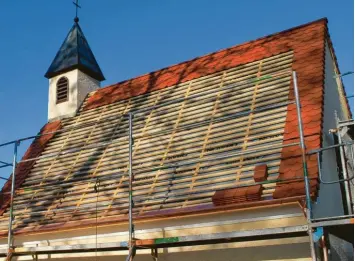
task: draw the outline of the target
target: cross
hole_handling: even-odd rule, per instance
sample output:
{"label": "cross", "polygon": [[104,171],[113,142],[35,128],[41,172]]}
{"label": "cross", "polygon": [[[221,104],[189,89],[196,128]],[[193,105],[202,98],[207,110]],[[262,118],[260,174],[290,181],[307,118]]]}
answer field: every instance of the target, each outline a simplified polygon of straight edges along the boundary
{"label": "cross", "polygon": [[79,21],[78,16],[78,8],[82,8],[81,7],[79,4],[79,0],[75,0],[77,1],[72,3],[76,6],[76,12],[75,21]]}

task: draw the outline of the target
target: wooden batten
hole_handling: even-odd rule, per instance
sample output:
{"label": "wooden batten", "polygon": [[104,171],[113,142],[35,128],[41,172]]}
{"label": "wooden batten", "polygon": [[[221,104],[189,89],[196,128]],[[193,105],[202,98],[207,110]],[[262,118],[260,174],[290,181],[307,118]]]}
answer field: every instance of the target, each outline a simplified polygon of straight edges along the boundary
{"label": "wooden batten", "polygon": [[[226,204],[237,208],[254,206],[259,200],[265,204],[275,191],[275,182],[256,186],[255,182],[276,180],[279,174],[280,157],[291,81],[290,73],[294,53],[290,51],[159,90],[89,110],[80,110],[76,116],[62,121],[62,131],[52,138],[35,164],[14,199],[14,232],[26,231],[60,226],[64,223],[92,224],[98,210],[98,219],[108,223],[126,221],[128,201],[128,124],[126,113],[136,111],[133,123],[133,173],[135,178],[133,183],[134,213],[136,218],[164,217],[175,214],[188,214],[188,209],[210,211],[223,208]],[[6,230],[8,215],[7,211],[0,219],[0,230]],[[80,147],[79,151],[51,157],[46,156]],[[102,179],[98,192],[94,190],[96,179]],[[270,74],[278,74],[281,76],[260,78]],[[93,147],[98,143],[108,143],[104,146]]]}

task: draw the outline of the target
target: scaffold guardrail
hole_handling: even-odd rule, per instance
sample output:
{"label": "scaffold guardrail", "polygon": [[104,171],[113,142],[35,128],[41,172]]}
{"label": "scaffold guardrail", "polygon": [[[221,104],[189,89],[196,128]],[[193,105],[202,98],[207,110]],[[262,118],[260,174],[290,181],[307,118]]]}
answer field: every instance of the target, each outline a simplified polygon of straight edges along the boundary
{"label": "scaffold guardrail", "polygon": [[[64,128],[54,132],[50,132],[23,138],[1,144],[0,147],[13,145],[14,149],[12,163],[0,161],[0,168],[12,167],[12,173],[16,172],[16,167],[19,163],[51,158],[99,147],[103,147],[116,142],[121,139],[128,139],[128,165],[129,181],[128,205],[129,241],[96,245],[96,250],[105,251],[115,249],[129,250],[128,260],[133,260],[136,250],[147,247],[152,249],[152,255],[157,257],[156,249],[173,246],[182,246],[186,244],[209,244],[219,242],[223,242],[227,239],[234,241],[271,238],[281,238],[285,236],[309,235],[310,251],[313,261],[316,261],[316,252],[313,237],[313,228],[330,225],[353,224],[352,200],[348,182],[354,178],[347,175],[343,146],[353,146],[353,142],[342,142],[342,138],[338,131],[339,144],[328,147],[306,152],[301,113],[301,108],[297,82],[297,76],[295,71],[286,71],[273,75],[269,75],[237,83],[233,85],[224,87],[227,90],[237,85],[242,86],[247,83],[260,81],[272,77],[278,77],[289,74],[292,78],[295,100],[287,102],[245,111],[233,115],[229,115],[214,119],[216,122],[273,109],[292,104],[296,104],[299,136],[299,142],[274,146],[255,150],[247,150],[239,153],[222,153],[206,159],[187,162],[179,164],[169,164],[157,167],[153,170],[166,169],[174,169],[191,164],[197,164],[203,162],[203,160],[216,161],[236,155],[246,155],[264,150],[277,149],[292,146],[299,146],[302,152],[303,170],[303,176],[292,179],[276,179],[259,182],[254,184],[265,184],[298,180],[303,180],[305,184],[306,208],[307,225],[301,226],[293,226],[282,228],[247,231],[180,237],[176,241],[172,238],[154,239],[155,245],[141,245],[137,244],[134,232],[134,200],[133,193],[134,183],[133,155],[134,137],[139,139],[140,135],[134,136],[134,118],[138,115],[150,112],[150,110],[180,102],[186,98],[178,99],[146,109],[132,111],[124,115],[128,123],[128,129],[115,138],[107,142],[101,142],[45,155],[18,161],[18,148],[22,141],[35,139],[44,135],[62,133],[68,130]],[[312,208],[306,156],[311,154],[317,154],[320,183],[329,184],[343,182],[347,185],[346,194],[348,215],[323,219],[312,219]],[[46,247],[30,248],[18,248],[14,247],[13,218],[14,198],[16,194],[15,186],[16,176],[11,176],[12,183],[10,195],[8,238],[8,245],[7,254],[10,260],[12,255],[22,255],[30,253],[65,253],[95,250],[95,246],[65,246],[61,248]],[[323,150],[339,149],[341,153],[342,168],[344,179],[330,181],[324,180],[320,166],[321,155]],[[64,180],[36,185],[32,187],[38,189],[42,187],[54,189],[67,186],[71,180]],[[122,175],[112,174],[105,177],[96,177],[77,182],[74,184],[87,184],[88,180],[106,181],[120,177]],[[181,128],[190,129],[210,124],[210,120],[203,122],[195,122]],[[99,120],[103,122],[116,119],[116,117],[104,117]],[[88,126],[93,123],[89,122],[75,126],[76,129]],[[337,129],[341,128],[343,123],[337,119]],[[198,99],[198,94],[192,95],[187,99]],[[161,135],[160,131],[156,131],[155,135]],[[144,167],[140,171],[145,171]],[[138,196],[135,200],[140,200]]]}

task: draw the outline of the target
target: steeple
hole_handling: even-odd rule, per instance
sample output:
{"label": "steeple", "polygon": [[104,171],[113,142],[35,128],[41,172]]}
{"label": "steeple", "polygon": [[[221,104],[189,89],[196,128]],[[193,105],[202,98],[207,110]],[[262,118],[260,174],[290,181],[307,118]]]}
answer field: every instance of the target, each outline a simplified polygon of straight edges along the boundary
{"label": "steeple", "polygon": [[76,0],[76,16],[74,20],[74,24],[68,34],[45,75],[49,80],[48,118],[49,121],[74,116],[89,93],[99,88],[101,81],[105,80],[102,72],[79,25],[79,19],[77,13],[79,7],[78,0]]}
{"label": "steeple", "polygon": [[105,80],[105,78],[83,33],[79,25],[79,21],[78,17],[75,17],[74,24],[68,34],[45,75],[48,79],[66,72],[70,71],[74,69],[78,69],[93,78],[99,81]]}

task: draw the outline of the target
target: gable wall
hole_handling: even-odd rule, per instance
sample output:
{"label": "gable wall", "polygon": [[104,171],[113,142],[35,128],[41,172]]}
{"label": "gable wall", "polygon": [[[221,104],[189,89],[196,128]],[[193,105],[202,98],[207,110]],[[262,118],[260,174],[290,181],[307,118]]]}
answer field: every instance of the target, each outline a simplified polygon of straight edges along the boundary
{"label": "gable wall", "polygon": [[[332,133],[329,133],[329,130],[336,128],[335,113],[336,111],[339,118],[345,120],[348,116],[347,108],[342,105],[343,94],[340,90],[336,76],[337,75],[337,71],[334,60],[332,56],[332,51],[327,42],[326,46],[325,67],[324,105],[323,122],[323,132],[322,147],[327,147],[335,144]],[[319,197],[318,201],[314,206],[314,213],[316,218],[340,215],[344,214],[342,197],[339,183],[333,184],[321,184],[320,185]],[[339,180],[335,150],[333,149],[322,152],[322,163],[321,167],[323,179],[326,181],[334,181]]]}

